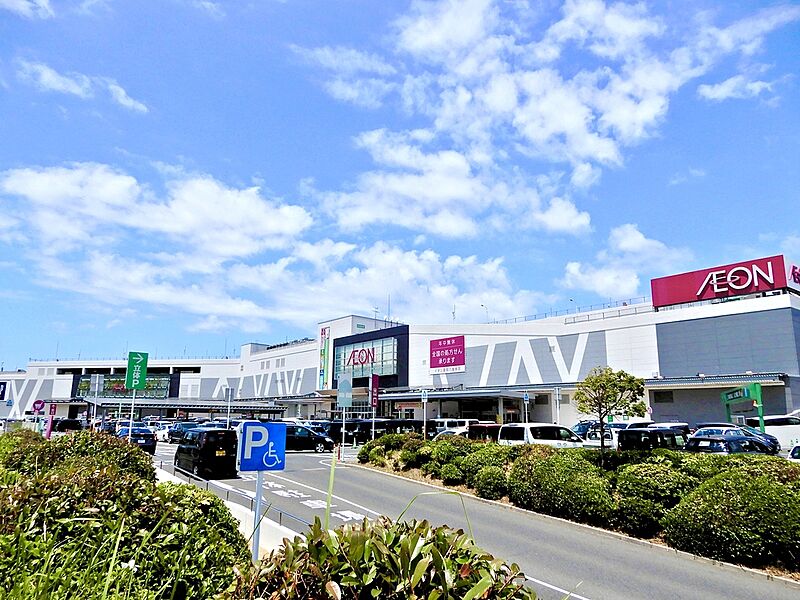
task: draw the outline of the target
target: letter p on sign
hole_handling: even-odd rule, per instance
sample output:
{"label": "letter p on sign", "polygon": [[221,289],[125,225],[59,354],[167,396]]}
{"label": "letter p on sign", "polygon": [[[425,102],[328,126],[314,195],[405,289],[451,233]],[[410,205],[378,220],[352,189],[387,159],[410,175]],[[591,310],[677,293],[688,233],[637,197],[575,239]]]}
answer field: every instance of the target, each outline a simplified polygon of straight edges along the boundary
{"label": "letter p on sign", "polygon": [[286,423],[267,423],[245,422],[242,427],[242,434],[240,440],[239,455],[240,471],[283,470],[285,465]]}

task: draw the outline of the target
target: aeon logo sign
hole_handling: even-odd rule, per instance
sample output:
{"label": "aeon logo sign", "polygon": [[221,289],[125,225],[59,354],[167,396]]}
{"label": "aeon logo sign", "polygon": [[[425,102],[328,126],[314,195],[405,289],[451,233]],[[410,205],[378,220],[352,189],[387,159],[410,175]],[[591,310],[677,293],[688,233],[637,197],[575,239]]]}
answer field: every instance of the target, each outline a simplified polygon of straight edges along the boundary
{"label": "aeon logo sign", "polygon": [[766,269],[762,269],[756,263],[748,266],[738,266],[728,269],[721,269],[709,271],[696,293],[698,299],[710,288],[714,296],[732,291],[740,291],[747,290],[752,287],[759,288],[762,282],[774,287],[775,281],[772,262],[770,260],[766,265]]}
{"label": "aeon logo sign", "polygon": [[655,308],[705,300],[712,300],[784,289],[795,286],[800,290],[800,283],[795,283],[795,277],[800,280],[800,266],[790,268],[782,255],[773,256],[658,278],[651,280],[653,304]]}
{"label": "aeon logo sign", "polygon": [[353,349],[348,356],[346,363],[346,366],[358,366],[368,364],[375,362],[375,348],[363,349]]}

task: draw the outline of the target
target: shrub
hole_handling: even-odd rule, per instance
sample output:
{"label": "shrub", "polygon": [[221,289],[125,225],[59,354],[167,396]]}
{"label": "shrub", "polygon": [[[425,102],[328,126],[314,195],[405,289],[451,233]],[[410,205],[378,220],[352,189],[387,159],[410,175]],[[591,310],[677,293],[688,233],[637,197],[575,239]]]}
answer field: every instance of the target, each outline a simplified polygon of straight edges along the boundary
{"label": "shrub", "polygon": [[712,478],[724,470],[724,464],[727,457],[709,454],[699,453],[682,453],[681,459],[678,468],[686,474],[696,478],[702,482]]}
{"label": "shrub", "polygon": [[378,466],[382,467],[386,465],[385,450],[381,447],[374,447],[369,453],[369,462]]}
{"label": "shrub", "polygon": [[728,471],[719,474],[701,485],[667,513],[662,522],[666,541],[675,548],[711,558],[755,566],[781,564],[795,570],[800,564],[800,496],[796,488],[779,483],[767,477],[755,477],[736,471]]}
{"label": "shrub", "polygon": [[695,478],[680,472],[668,464],[659,462],[660,463],[644,463],[628,465],[617,474],[617,490],[621,496],[629,498],[637,498],[651,501],[667,509],[672,508],[690,491],[699,485],[699,481]]}
{"label": "shrub", "polygon": [[431,459],[437,461],[443,465],[452,462],[458,457],[463,457],[470,453],[473,445],[471,441],[460,436],[450,436],[446,438],[431,442]]}
{"label": "shrub", "polygon": [[18,430],[0,435],[0,466],[5,466],[8,456],[15,450],[27,447],[34,444],[39,444],[45,442],[45,439],[38,433],[31,430],[23,429]]}
{"label": "shrub", "polygon": [[359,450],[357,456],[358,462],[363,464],[370,462],[369,455],[370,453],[377,445],[376,441],[372,440],[363,445]]}
{"label": "shrub", "polygon": [[494,500],[498,500],[507,494],[507,479],[503,468],[499,466],[485,466],[480,469],[474,478],[474,486],[479,497]]}
{"label": "shrub", "polygon": [[423,464],[420,469],[423,474],[438,478],[440,475],[441,465],[436,461],[430,461]]}
{"label": "shrub", "polygon": [[271,597],[295,600],[306,598],[380,598],[384,600],[398,600],[410,598],[460,598],[534,599],[536,594],[522,585],[523,578],[517,565],[508,565],[481,550],[460,530],[431,526],[427,521],[394,522],[381,516],[376,521],[341,527],[335,530],[324,530],[318,518],[304,538],[297,537],[262,563],[257,577],[250,582],[244,581],[241,590],[249,597]]}
{"label": "shrub", "polygon": [[466,484],[475,488],[474,481],[475,477],[482,468],[490,466],[503,467],[507,464],[508,450],[509,446],[501,446],[497,444],[489,442],[481,446],[476,450],[466,456],[462,459],[460,467],[463,473]]}
{"label": "shrub", "polygon": [[6,468],[30,476],[42,474],[54,468],[62,468],[71,464],[79,465],[86,459],[91,457],[104,464],[116,466],[120,471],[153,483],[155,482],[155,472],[150,455],[120,439],[106,434],[87,431],[82,431],[55,438],[44,443],[33,443],[16,448],[6,457]]}
{"label": "shrub", "polygon": [[410,436],[415,434],[406,434],[396,433],[394,434],[386,434],[375,440],[378,445],[382,447],[387,451],[397,450],[401,449]]}
{"label": "shrub", "polygon": [[631,497],[619,496],[615,504],[612,519],[613,525],[618,529],[630,535],[645,538],[654,537],[661,529],[660,521],[665,512],[663,506],[651,500],[638,497]]}
{"label": "shrub", "polygon": [[726,457],[723,466],[725,470],[735,470],[752,477],[765,476],[776,482],[787,484],[800,481],[800,464],[790,462],[782,457],[766,455],[731,455]]}
{"label": "shrub", "polygon": [[457,485],[463,483],[464,479],[462,471],[455,464],[449,463],[442,466],[440,470],[440,477],[445,485]]}
{"label": "shrub", "polygon": [[574,520],[597,524],[606,524],[612,510],[613,502],[610,492],[610,485],[601,470],[574,453],[561,452],[542,458],[537,457],[536,453],[526,453],[516,460],[508,477],[509,497],[518,506],[543,513]]}

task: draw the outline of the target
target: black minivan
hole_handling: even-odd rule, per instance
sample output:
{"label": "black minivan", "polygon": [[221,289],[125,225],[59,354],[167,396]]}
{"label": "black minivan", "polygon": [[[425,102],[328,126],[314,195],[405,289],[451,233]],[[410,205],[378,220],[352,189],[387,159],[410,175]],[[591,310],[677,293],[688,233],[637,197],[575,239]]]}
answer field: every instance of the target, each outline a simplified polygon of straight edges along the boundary
{"label": "black minivan", "polygon": [[202,477],[237,477],[237,438],[235,430],[196,428],[186,431],[180,442],[175,454],[174,465],[178,468],[185,470]]}
{"label": "black minivan", "polygon": [[306,427],[300,425],[288,423],[286,427],[286,450],[313,450],[318,453],[325,451],[331,451],[334,445],[334,441],[326,435],[320,434]]}

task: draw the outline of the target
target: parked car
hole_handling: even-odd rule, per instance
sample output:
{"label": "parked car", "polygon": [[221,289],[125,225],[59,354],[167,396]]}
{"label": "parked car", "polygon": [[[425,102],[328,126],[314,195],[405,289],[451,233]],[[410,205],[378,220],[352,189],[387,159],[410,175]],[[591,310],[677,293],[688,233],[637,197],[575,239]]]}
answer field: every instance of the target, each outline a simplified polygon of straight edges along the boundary
{"label": "parked car", "polygon": [[165,442],[169,442],[169,430],[172,424],[167,424],[158,426],[154,432],[157,441]]}
{"label": "parked car", "polygon": [[687,438],[691,435],[692,431],[688,423],[684,422],[674,422],[670,421],[668,422],[657,422],[647,426],[650,428],[668,428],[675,429],[679,431]]}
{"label": "parked car", "polygon": [[463,427],[469,427],[470,424],[475,424],[479,423],[479,419],[471,419],[463,418],[449,417],[447,418],[439,418],[431,419],[430,421],[435,424],[436,432],[440,432],[446,429],[453,429]]}
{"label": "parked car", "polygon": [[458,436],[467,437],[468,432],[468,428],[455,428],[453,429],[446,429],[438,433],[434,436],[433,441],[440,440],[444,438]]}
{"label": "parked car", "polygon": [[189,421],[185,421],[183,422],[178,422],[173,424],[168,431],[168,439],[169,443],[179,443],[188,431],[197,427],[197,423]]}
{"label": "parked car", "polygon": [[[612,428],[604,428],[602,436],[604,440],[603,447],[610,449],[616,450],[618,445],[618,437],[620,429]],[[593,428],[588,430],[585,438],[584,447],[591,448],[601,448],[601,443],[600,428]]]}
{"label": "parked car", "polygon": [[75,431],[79,431],[83,430],[83,422],[77,419],[72,419],[66,418],[56,421],[53,425],[52,432],[62,433],[66,433]]}
{"label": "parked car", "polygon": [[789,451],[788,458],[789,461],[800,463],[800,444],[798,444]]}
{"label": "parked car", "polygon": [[[765,432],[777,438],[781,446],[785,448],[790,448],[800,443],[800,417],[789,415],[770,415],[764,417],[764,426]],[[759,418],[746,418],[746,424],[755,428],[759,428]]]}
{"label": "parked car", "polygon": [[227,477],[235,477],[237,473],[237,452],[238,446],[236,432],[232,430],[201,428],[193,428],[186,431],[176,450],[174,461],[176,467],[190,472],[197,476],[209,478],[218,476]]}
{"label": "parked car", "polygon": [[701,436],[695,435],[689,439],[683,449],[685,452],[705,453],[724,454],[737,454],[741,453],[760,454],[770,454],[770,448],[762,442],[753,438],[744,436],[735,436],[717,435]]}
{"label": "parked car", "polygon": [[157,442],[154,434],[149,428],[143,427],[138,427],[131,429],[124,427],[116,434],[118,438],[125,440],[139,447],[143,450],[151,454],[155,454],[156,446]]}
{"label": "parked car", "polygon": [[543,444],[558,447],[583,447],[584,442],[576,433],[565,427],[547,423],[537,423],[514,423],[502,425],[499,432],[498,441],[499,445]]}
{"label": "parked car", "polygon": [[287,423],[286,430],[286,450],[313,450],[318,453],[326,451],[332,451],[334,446],[334,440],[326,435],[317,433],[309,428],[299,425]]}
{"label": "parked car", "polygon": [[776,454],[782,449],[778,438],[768,433],[763,432],[749,425],[743,424],[737,424],[726,422],[702,422],[697,424],[697,429],[709,427],[735,427],[741,430],[743,435],[751,436],[755,436],[771,446],[772,446]]}
{"label": "parked car", "polygon": [[488,423],[481,422],[472,424],[468,427],[467,438],[474,440],[497,442],[500,429],[503,425],[496,423]]}
{"label": "parked car", "polygon": [[668,428],[633,427],[619,431],[617,449],[621,451],[628,450],[651,450],[657,448],[664,448],[679,449],[684,446],[686,440],[684,436],[679,430]]}
{"label": "parked car", "polygon": [[584,439],[586,438],[586,434],[591,428],[599,423],[599,421],[590,419],[588,420],[582,420],[577,423],[570,428],[574,432]]}
{"label": "parked car", "polygon": [[723,435],[721,436],[748,437],[758,441],[766,445],[769,449],[771,454],[777,454],[780,449],[780,444],[776,441],[764,439],[761,435],[757,435],[739,426],[732,425],[730,426],[705,426],[696,430],[693,436],[705,437]]}

